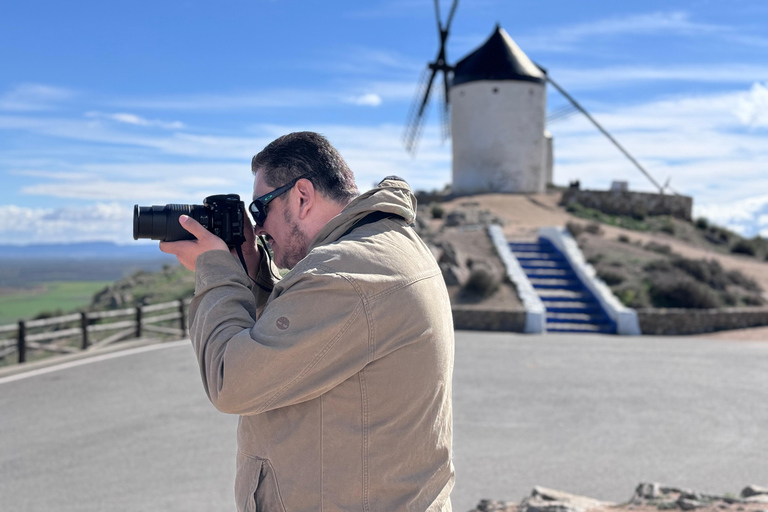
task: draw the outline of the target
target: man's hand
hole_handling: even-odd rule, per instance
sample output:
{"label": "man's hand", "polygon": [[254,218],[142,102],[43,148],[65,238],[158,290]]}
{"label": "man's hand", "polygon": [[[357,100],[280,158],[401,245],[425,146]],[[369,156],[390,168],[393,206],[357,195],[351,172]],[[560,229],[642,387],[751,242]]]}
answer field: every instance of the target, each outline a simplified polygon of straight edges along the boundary
{"label": "man's hand", "polygon": [[195,236],[197,240],[188,241],[166,242],[160,242],[159,247],[162,252],[174,254],[185,268],[194,271],[197,257],[203,253],[212,250],[229,250],[225,242],[220,238],[210,232],[195,220],[185,215],[179,217],[179,224],[186,230]]}
{"label": "man's hand", "polygon": [[[241,247],[244,259],[246,263],[250,277],[255,280],[255,278],[261,263],[261,254],[258,249],[253,225],[248,215],[244,215],[244,220],[245,224],[244,229],[245,241]],[[237,257],[236,249],[231,249],[230,252]]]}

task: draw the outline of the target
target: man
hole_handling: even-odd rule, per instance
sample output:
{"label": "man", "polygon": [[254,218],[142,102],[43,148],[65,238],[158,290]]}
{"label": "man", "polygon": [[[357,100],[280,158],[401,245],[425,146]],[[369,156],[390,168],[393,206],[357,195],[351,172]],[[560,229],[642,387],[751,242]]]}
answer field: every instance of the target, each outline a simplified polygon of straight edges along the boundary
{"label": "man", "polygon": [[[451,511],[449,495],[453,486],[451,383],[453,360],[453,328],[449,301],[440,270],[429,250],[412,228],[416,202],[407,184],[398,178],[386,178],[377,188],[358,196],[351,171],[331,143],[316,133],[302,132],[279,137],[253,158],[254,200],[250,208],[257,225],[243,246],[250,277],[222,241],[187,216],[179,220],[198,240],[160,244],[163,251],[174,253],[185,266],[196,271],[196,294],[190,309],[192,341],[199,361],[204,388],[213,404],[221,411],[240,415],[235,493],[239,511]],[[256,245],[254,234],[266,238],[280,267],[293,269],[280,279],[266,251]]]}

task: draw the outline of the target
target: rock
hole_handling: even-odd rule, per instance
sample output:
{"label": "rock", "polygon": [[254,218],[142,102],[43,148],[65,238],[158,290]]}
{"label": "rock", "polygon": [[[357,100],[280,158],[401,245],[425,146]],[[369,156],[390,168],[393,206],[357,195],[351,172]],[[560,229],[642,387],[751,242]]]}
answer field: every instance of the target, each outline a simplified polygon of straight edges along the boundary
{"label": "rock", "polygon": [[467,218],[467,213],[463,211],[459,210],[452,211],[446,216],[444,225],[447,227],[455,227],[460,226],[466,224]]}
{"label": "rock", "polygon": [[517,504],[510,502],[489,500],[487,499],[482,499],[478,504],[476,508],[469,512],[517,512],[518,509]]}
{"label": "rock", "polygon": [[750,496],[743,499],[744,502],[751,503],[768,503],[768,494],[758,494],[756,495]]}
{"label": "rock", "polygon": [[447,286],[457,285],[462,286],[466,283],[469,277],[469,271],[468,269],[445,263],[440,263],[439,265],[445,282]]}
{"label": "rock", "polygon": [[768,495],[768,488],[757,486],[751,485],[746,487],[741,491],[741,495],[743,498],[747,498],[758,495]]}
{"label": "rock", "polygon": [[685,511],[695,510],[694,509],[702,507],[704,505],[698,501],[693,499],[687,498],[681,496],[677,501],[678,506]]}
{"label": "rock", "polygon": [[460,254],[455,245],[449,242],[444,241],[438,244],[438,246],[443,251],[437,263],[444,263],[450,265],[459,267],[463,267],[463,262]]}
{"label": "rock", "polygon": [[657,499],[662,496],[660,484],[656,483],[640,483],[637,487],[635,491],[635,497],[643,499]]}
{"label": "rock", "polygon": [[606,506],[612,506],[613,503],[605,502],[587,497],[536,486],[533,490],[530,497],[525,500],[521,503],[521,512],[584,512],[589,509]]}

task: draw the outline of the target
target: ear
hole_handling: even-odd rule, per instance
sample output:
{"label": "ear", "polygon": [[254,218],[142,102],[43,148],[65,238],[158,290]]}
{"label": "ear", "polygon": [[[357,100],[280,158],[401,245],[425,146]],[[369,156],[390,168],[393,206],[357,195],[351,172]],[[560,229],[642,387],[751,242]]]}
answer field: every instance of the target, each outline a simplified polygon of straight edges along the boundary
{"label": "ear", "polygon": [[298,215],[299,219],[305,219],[315,205],[318,198],[317,195],[318,193],[310,180],[300,178],[294,186],[295,195],[298,202]]}

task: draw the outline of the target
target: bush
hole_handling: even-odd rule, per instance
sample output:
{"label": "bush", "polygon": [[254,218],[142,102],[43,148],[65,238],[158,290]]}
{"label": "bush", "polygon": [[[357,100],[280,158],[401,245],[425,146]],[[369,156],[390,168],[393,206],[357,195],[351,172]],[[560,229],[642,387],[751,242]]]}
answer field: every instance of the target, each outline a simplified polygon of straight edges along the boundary
{"label": "bush", "polygon": [[648,263],[643,267],[645,271],[649,271],[668,272],[672,271],[673,267],[671,263],[668,259],[662,259],[660,260],[655,260]]}
{"label": "bush", "polygon": [[618,236],[618,241],[624,243],[628,243],[630,242],[630,238],[626,235],[622,234]]}
{"label": "bush", "polygon": [[710,225],[704,234],[705,239],[714,244],[719,245],[729,245],[732,240],[739,238],[735,233],[729,230],[715,226]]}
{"label": "bush", "polygon": [[760,306],[764,305],[765,301],[759,296],[755,295],[746,295],[741,298],[744,304],[748,306]]}
{"label": "bush", "polygon": [[686,273],[698,281],[720,291],[725,290],[727,285],[732,283],[722,267],[716,260],[703,260],[705,259],[696,260],[679,257],[673,261],[673,265]]}
{"label": "bush", "polygon": [[499,278],[488,265],[475,263],[472,267],[469,277],[461,291],[466,295],[482,298],[491,296],[499,287],[501,282]]}
{"label": "bush", "polygon": [[583,224],[571,221],[569,221],[566,225],[568,230],[574,238],[577,238],[580,234],[584,232],[585,229]]}
{"label": "bush", "polygon": [[730,283],[741,287],[749,291],[757,293],[762,293],[763,290],[759,283],[753,279],[743,274],[741,271],[735,270],[726,272],[726,277]]}
{"label": "bush", "polygon": [[433,219],[442,219],[445,214],[445,208],[440,204],[434,202],[430,204],[430,212]]}
{"label": "bush", "polygon": [[695,222],[695,226],[699,229],[704,230],[708,229],[709,225],[708,219],[704,217],[698,217]]}
{"label": "bush", "polygon": [[667,217],[668,218],[665,218],[660,228],[661,231],[667,233],[671,235],[675,235],[675,226],[671,218]]}
{"label": "bush", "polygon": [[709,288],[695,281],[690,276],[669,274],[662,274],[651,278],[649,293],[654,307],[679,308],[689,308],[704,309],[717,308],[720,304],[717,295]]}
{"label": "bush", "polygon": [[653,241],[650,241],[643,247],[647,250],[658,253],[663,254],[671,254],[672,252],[671,246],[664,244],[660,244]]}
{"label": "bush", "polygon": [[588,233],[596,235],[600,235],[604,232],[603,231],[599,223],[593,222],[589,224],[588,224],[585,229]]}
{"label": "bush", "polygon": [[754,242],[750,241],[751,240],[739,239],[731,248],[731,252],[737,254],[743,254],[751,256],[755,256],[757,254],[757,250]]}
{"label": "bush", "polygon": [[627,276],[622,272],[618,270],[612,269],[599,269],[597,272],[597,276],[605,282],[609,286],[615,286],[620,284],[626,280]]}

